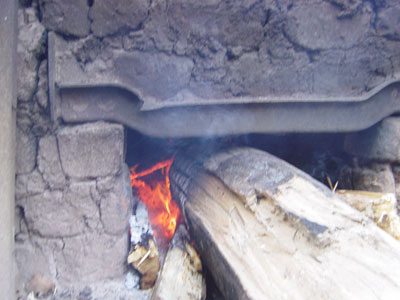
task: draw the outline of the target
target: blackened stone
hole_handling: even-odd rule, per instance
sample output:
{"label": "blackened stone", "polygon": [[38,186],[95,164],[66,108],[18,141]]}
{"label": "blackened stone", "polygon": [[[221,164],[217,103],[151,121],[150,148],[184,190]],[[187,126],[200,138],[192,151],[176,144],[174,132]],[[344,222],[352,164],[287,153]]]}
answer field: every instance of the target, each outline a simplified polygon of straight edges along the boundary
{"label": "blackened stone", "polygon": [[90,22],[88,16],[89,8],[87,4],[87,0],[71,0],[67,1],[59,0],[40,0],[39,2],[42,18],[42,22],[46,27],[47,29],[56,31],[67,36],[72,36],[83,37],[89,34],[90,28]]}
{"label": "blackened stone", "polygon": [[89,16],[92,22],[91,25],[91,29],[94,35],[101,37],[113,34],[122,29],[135,29],[147,18],[150,1],[148,0],[95,0],[89,12]]}
{"label": "blackened stone", "polygon": [[393,174],[391,170],[391,166],[388,164],[372,163],[371,165],[364,167],[359,168],[355,168],[352,170],[353,186],[354,190],[363,190],[376,192],[387,193],[395,193],[395,182]]}
{"label": "blackened stone", "polygon": [[43,60],[40,64],[38,72],[38,85],[37,90],[35,95],[35,99],[42,109],[46,109],[48,104],[48,88],[47,67],[47,60]]}
{"label": "blackened stone", "polygon": [[392,166],[392,169],[395,180],[396,192],[396,196],[398,203],[398,208],[400,208],[400,165],[396,165]]}
{"label": "blackened stone", "polygon": [[345,141],[345,150],[350,154],[370,160],[386,161],[391,162],[400,162],[400,117],[390,117],[385,119],[376,125],[364,131],[347,135]]}

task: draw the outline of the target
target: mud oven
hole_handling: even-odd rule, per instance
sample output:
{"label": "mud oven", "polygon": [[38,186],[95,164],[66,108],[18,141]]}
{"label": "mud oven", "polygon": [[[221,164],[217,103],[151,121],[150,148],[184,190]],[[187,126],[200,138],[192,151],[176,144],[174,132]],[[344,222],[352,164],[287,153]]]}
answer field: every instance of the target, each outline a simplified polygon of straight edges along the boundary
{"label": "mud oven", "polygon": [[251,146],[267,150],[309,171],[315,178],[325,181],[327,177],[343,187],[393,193],[400,193],[400,118],[394,115],[400,112],[400,88],[398,76],[400,61],[400,5],[395,1],[333,1],[315,0],[312,5],[307,1],[132,1],[41,0],[37,1],[20,1],[18,11],[18,77],[15,254],[18,270],[17,291],[19,297],[26,297],[32,290],[49,287],[56,299],[147,299],[149,293],[125,289],[124,281],[128,270],[127,259],[130,243],[128,230],[131,214],[138,208],[138,193],[132,193],[129,167],[137,163],[146,165],[170,158],[180,149],[194,145],[197,152],[206,152],[229,145]]}

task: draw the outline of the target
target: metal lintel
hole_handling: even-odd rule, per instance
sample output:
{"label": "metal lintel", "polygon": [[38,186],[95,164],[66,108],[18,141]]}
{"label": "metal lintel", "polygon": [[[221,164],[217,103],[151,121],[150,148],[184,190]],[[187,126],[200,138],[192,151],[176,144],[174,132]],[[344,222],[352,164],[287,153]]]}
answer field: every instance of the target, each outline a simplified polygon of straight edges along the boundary
{"label": "metal lintel", "polygon": [[60,90],[60,117],[66,122],[79,122],[101,120],[115,121],[148,135],[158,137],[181,137],[214,136],[251,133],[276,133],[307,132],[311,133],[356,131],[368,128],[389,115],[400,112],[400,81],[387,86],[365,101],[345,102],[290,102],[255,104],[236,104],[171,107],[148,111],[140,111],[141,101],[128,91],[114,87],[93,87],[65,88]]}

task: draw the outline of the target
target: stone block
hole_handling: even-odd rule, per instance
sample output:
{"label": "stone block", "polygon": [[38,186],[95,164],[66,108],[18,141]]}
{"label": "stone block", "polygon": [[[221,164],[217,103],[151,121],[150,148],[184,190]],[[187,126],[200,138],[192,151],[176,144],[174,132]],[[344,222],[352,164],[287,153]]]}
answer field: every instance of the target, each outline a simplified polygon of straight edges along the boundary
{"label": "stone block", "polygon": [[[42,194],[42,189],[32,187],[33,182],[26,188],[21,187],[21,191],[18,195],[18,203],[24,210],[25,218],[29,231],[48,237],[66,237],[76,235],[88,231],[104,231],[109,234],[120,235],[128,232],[128,226],[129,218],[132,213],[132,191],[130,185],[128,168],[124,167],[125,171],[119,176],[111,180],[112,184],[111,189],[98,191],[96,187],[96,182],[92,181],[86,182],[72,182],[63,192],[59,191],[44,191]],[[31,174],[25,176],[20,179],[21,185],[29,179],[37,177],[40,181],[40,174],[36,171]]]}
{"label": "stone block", "polygon": [[45,191],[46,185],[40,173],[36,168],[35,170],[28,174],[23,174],[16,176],[15,196],[17,200],[24,197],[31,196],[37,194],[43,193]]}
{"label": "stone block", "polygon": [[115,278],[121,276],[125,273],[127,267],[126,260],[128,253],[128,233],[120,236],[112,236],[105,234],[92,233],[64,239],[64,245],[63,249],[59,249],[55,254],[55,262],[57,266],[58,279],[61,284],[68,285],[75,285],[84,284],[92,282]]}
{"label": "stone block", "polygon": [[105,185],[99,182],[100,190],[100,210],[101,220],[105,231],[109,234],[119,235],[127,232],[129,219],[132,213],[133,199],[128,167],[124,165],[122,174],[112,180],[112,188],[111,189],[102,190],[101,187]]}
{"label": "stone block", "polygon": [[44,137],[39,140],[38,163],[38,169],[42,174],[45,181],[49,184],[50,188],[54,189],[59,188],[63,188],[66,182],[66,178],[65,177],[61,166],[58,147],[57,140],[55,136],[50,135]]}
{"label": "stone block", "polygon": [[57,135],[60,152],[61,161],[65,174],[72,178],[87,178],[111,176],[117,174],[120,170],[123,162],[124,136],[124,131],[122,125],[113,124],[102,122],[97,122],[76,126],[62,128]]}
{"label": "stone block", "polygon": [[18,204],[24,208],[25,218],[30,231],[38,233],[42,236],[51,237],[62,237],[80,234],[87,230],[100,230],[102,229],[96,196],[96,186],[95,182],[77,182],[70,185],[64,192],[58,191],[46,191],[42,194],[26,197],[19,200]]}
{"label": "stone block", "polygon": [[[338,18],[338,8],[326,1],[322,1],[313,5],[303,5],[306,3],[296,3],[288,13],[289,20],[286,27],[287,33],[291,40],[307,49],[317,50],[329,48],[333,48],[340,43],[344,47],[350,47],[360,42],[363,36],[367,34],[369,30],[369,24],[372,22],[373,14],[365,12],[357,14],[345,20]],[[320,13],[315,15],[316,10]]]}
{"label": "stone block", "polygon": [[24,174],[32,172],[36,163],[36,138],[32,134],[28,134],[17,128],[16,131],[16,174]]}
{"label": "stone block", "polygon": [[56,31],[64,35],[71,36],[83,37],[89,34],[90,28],[90,21],[88,17],[89,8],[87,0],[71,0],[67,1],[59,0],[40,0],[39,3],[42,16],[42,23],[45,25],[47,29]]}
{"label": "stone block", "polygon": [[[71,185],[63,191],[45,191],[44,193],[26,197],[18,200],[18,205],[23,206],[25,218],[29,231],[40,234],[45,237],[66,237],[80,234],[89,230],[102,230],[102,225],[100,219],[100,212],[98,206],[100,200],[96,194],[96,182],[78,182],[69,184]],[[122,217],[119,223],[125,223]]]}
{"label": "stone block", "polygon": [[82,233],[86,227],[85,220],[82,213],[75,207],[66,202],[61,191],[45,191],[44,193],[30,197],[24,198],[18,201],[19,205],[23,207],[26,221],[29,231],[40,235],[40,236],[53,238],[56,237],[64,237],[76,235]]}
{"label": "stone block", "polygon": [[393,174],[391,170],[391,165],[387,164],[374,163],[368,166],[359,168],[354,168],[352,171],[352,176],[353,188],[356,190],[362,190],[375,192],[386,193],[395,193],[395,183]]}
{"label": "stone block", "polygon": [[386,161],[391,162],[400,162],[400,117],[389,117],[369,129],[356,133],[348,134],[345,139],[345,150],[350,154],[370,160]]}
{"label": "stone block", "polygon": [[377,18],[377,32],[381,35],[385,36],[390,39],[396,40],[400,40],[400,17],[399,19],[400,11],[400,7],[391,7],[389,5],[381,9],[380,8]]}
{"label": "stone block", "polygon": [[39,63],[39,56],[45,52],[45,40],[46,34],[44,26],[39,21],[33,8],[29,8],[27,9],[19,9],[18,14],[18,28],[19,26],[17,53],[18,57],[17,68],[17,78],[18,94],[17,96],[19,101],[29,101],[32,97],[36,89],[37,81],[37,70]]}
{"label": "stone block", "polygon": [[38,63],[36,59],[31,57],[25,57],[19,54],[18,57],[17,67],[17,71],[18,75],[17,76],[18,94],[17,96],[19,101],[29,101],[32,97],[36,88],[36,82],[37,78],[36,69]]}
{"label": "stone block", "polygon": [[136,29],[147,17],[150,4],[150,0],[95,0],[90,10],[89,15],[92,22],[91,25],[91,29],[94,35],[101,37],[113,34],[117,32],[121,29]]}
{"label": "stone block", "polygon": [[96,191],[96,186],[95,182],[78,182],[74,183],[71,183],[69,187],[64,191],[64,201],[76,210],[75,216],[76,220],[70,220],[73,222],[80,222],[85,224],[89,229],[93,230],[97,229],[101,229],[100,214],[98,204],[100,200]]}
{"label": "stone block", "polygon": [[28,236],[26,235],[20,238],[23,238],[15,243],[15,259],[18,272],[20,279],[26,282],[32,278],[35,273],[40,273],[44,275],[51,275],[50,267],[48,258],[41,248],[34,244],[30,241]]}

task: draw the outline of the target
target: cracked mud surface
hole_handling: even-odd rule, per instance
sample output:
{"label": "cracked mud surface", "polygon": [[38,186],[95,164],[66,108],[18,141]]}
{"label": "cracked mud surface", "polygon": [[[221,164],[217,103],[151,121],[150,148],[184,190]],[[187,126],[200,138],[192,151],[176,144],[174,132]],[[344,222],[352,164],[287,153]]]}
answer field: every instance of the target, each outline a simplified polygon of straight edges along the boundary
{"label": "cracked mud surface", "polygon": [[[72,5],[53,0],[39,2],[44,24],[68,40],[70,47],[61,56],[69,57],[68,64],[73,63],[81,68],[85,81],[90,82],[102,81],[102,73],[130,86],[142,100],[160,102],[167,101],[184,102],[189,98],[203,104],[211,99],[223,99],[250,97],[255,101],[260,97],[279,97],[300,98],[310,96],[330,98],[361,96],[375,87],[397,76],[400,59],[400,24],[396,14],[400,7],[396,1],[342,1],[338,0],[288,1],[243,1],[239,3],[224,1],[132,1],[92,1],[92,6],[87,6],[88,14],[74,16],[74,23],[64,19],[55,26],[50,2],[67,13]],[[75,33],[68,27],[78,23],[87,23],[85,34]],[[71,42],[72,36],[85,38]],[[128,17],[131,12],[135,12],[132,18]]]}

